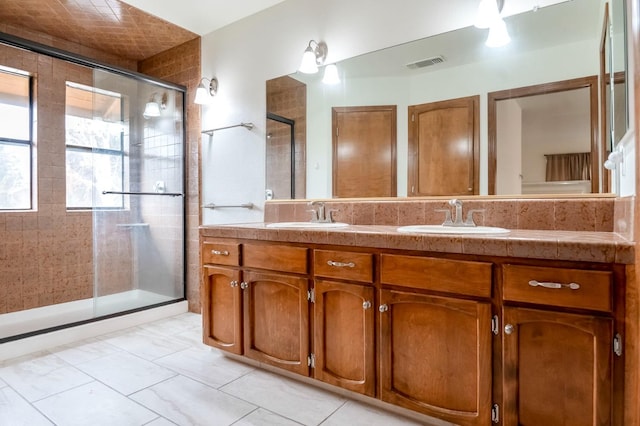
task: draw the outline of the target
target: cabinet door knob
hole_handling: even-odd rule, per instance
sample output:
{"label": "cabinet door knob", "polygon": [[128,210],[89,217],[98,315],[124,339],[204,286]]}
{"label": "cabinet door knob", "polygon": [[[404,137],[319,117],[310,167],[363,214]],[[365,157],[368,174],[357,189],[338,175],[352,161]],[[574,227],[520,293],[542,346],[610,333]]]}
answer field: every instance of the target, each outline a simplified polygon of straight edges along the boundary
{"label": "cabinet door knob", "polygon": [[233,287],[238,287],[238,281],[234,280],[233,279],[230,283],[230,285],[233,289]]}
{"label": "cabinet door knob", "polygon": [[246,282],[241,282],[240,284],[240,288],[244,290],[248,288],[249,284]]}
{"label": "cabinet door knob", "polygon": [[383,304],[379,306],[379,312],[383,313],[384,312],[388,311],[388,305],[384,304]]}
{"label": "cabinet door knob", "polygon": [[370,309],[372,305],[370,301],[364,301],[363,304],[363,309],[368,310],[366,309]]}
{"label": "cabinet door knob", "polygon": [[515,327],[511,324],[506,324],[504,328],[505,334],[509,335],[513,333],[515,331]]}

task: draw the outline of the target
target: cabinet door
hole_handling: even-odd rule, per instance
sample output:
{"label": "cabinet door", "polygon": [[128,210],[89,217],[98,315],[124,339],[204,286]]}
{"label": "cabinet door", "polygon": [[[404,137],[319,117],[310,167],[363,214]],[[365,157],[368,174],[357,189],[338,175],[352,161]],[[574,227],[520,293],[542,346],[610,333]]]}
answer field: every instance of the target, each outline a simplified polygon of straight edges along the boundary
{"label": "cabinet door", "polygon": [[386,290],[381,290],[380,305],[380,396],[382,400],[462,425],[489,425],[491,421],[491,308],[489,303],[430,296]]}
{"label": "cabinet door", "polygon": [[304,278],[268,273],[244,272],[244,279],[244,341],[245,355],[258,361],[273,365],[304,375],[309,375],[308,357],[309,353],[309,318],[308,295],[308,280]]}
{"label": "cabinet door", "polygon": [[503,321],[505,325],[503,339],[503,419],[505,425],[535,426],[540,425],[612,425],[611,401],[612,371],[611,364],[612,320],[599,317],[511,307],[504,307]]}
{"label": "cabinet door", "polygon": [[204,343],[237,354],[242,354],[242,296],[239,284],[240,278],[240,272],[236,270],[205,265],[203,269],[203,278],[201,295],[202,299],[203,336]]}
{"label": "cabinet door", "polygon": [[314,378],[350,390],[371,396],[375,396],[374,305],[374,287],[362,285],[315,280],[314,326],[314,349],[315,359]]}

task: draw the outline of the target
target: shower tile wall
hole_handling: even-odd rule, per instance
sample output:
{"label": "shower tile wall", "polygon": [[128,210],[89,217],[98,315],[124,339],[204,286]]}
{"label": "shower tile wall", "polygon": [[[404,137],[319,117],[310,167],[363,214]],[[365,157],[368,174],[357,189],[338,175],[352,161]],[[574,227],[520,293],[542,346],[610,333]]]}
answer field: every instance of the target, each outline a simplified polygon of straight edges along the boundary
{"label": "shower tile wall", "polygon": [[[65,101],[66,81],[92,85],[92,71],[88,68],[0,44],[0,64],[30,72],[35,78],[36,119],[34,153],[34,179],[36,183],[34,206],[34,211],[0,213],[0,314],[93,297],[93,257],[92,212],[66,211],[65,140]],[[130,259],[121,247],[109,247],[112,256],[120,252],[119,265],[123,266],[106,272],[109,282],[108,293],[122,291],[122,285],[132,280],[126,266]],[[122,220],[120,216],[112,220]]]}
{"label": "shower tile wall", "polygon": [[[37,101],[36,154],[34,178],[37,182],[37,201],[32,212],[0,212],[0,314],[86,298],[93,296],[92,229],[92,212],[67,212],[65,205],[65,147],[64,143],[65,81],[69,79],[91,85],[93,75],[84,68],[22,50],[0,45],[0,63],[32,73],[39,79],[35,95]],[[189,124],[189,166],[191,170],[188,188],[190,243],[189,255],[191,310],[199,312],[197,228],[199,223],[198,180],[199,115],[190,98],[188,106]],[[159,72],[154,73],[144,69],[146,61],[141,63],[141,71],[194,89],[198,85],[200,39],[185,44],[192,55],[182,57],[185,47],[164,53],[162,66],[145,66]],[[0,31],[6,32],[136,71],[138,65],[134,62],[29,30],[0,24]],[[130,268],[121,262],[129,258],[125,255],[119,260],[113,259],[120,267],[102,271],[107,280],[100,294],[111,294],[131,287]],[[130,253],[130,237],[123,233],[117,244],[102,248],[111,256]],[[188,70],[188,75],[172,81],[171,74],[176,72],[176,66],[165,68],[166,64],[179,63],[183,59],[187,61],[180,67]],[[116,223],[127,222],[128,218],[114,217]]]}
{"label": "shower tile wall", "polygon": [[[65,212],[64,145],[64,89],[53,99],[54,93],[45,78],[64,82],[63,74],[58,74],[59,69],[53,70],[53,59],[20,50],[1,47],[0,60],[4,64],[38,74],[41,83],[38,88],[37,171],[34,176],[38,183],[37,212],[0,213],[0,313],[10,312],[90,297],[93,293],[92,234],[92,218],[90,212]],[[200,109],[193,102],[194,92],[200,78],[200,37],[139,62],[85,46],[20,26],[0,22],[0,31],[71,52],[105,63],[150,75],[188,87],[187,110],[187,210],[187,294],[190,311],[200,312],[199,279],[198,227],[200,222],[199,183]],[[100,292],[105,294],[116,292],[123,283],[130,283],[129,268],[116,268],[110,271],[98,271],[112,274],[112,278]],[[103,247],[114,253],[130,242],[129,236],[123,234],[117,246]]]}
{"label": "shower tile wall", "polygon": [[[306,193],[306,85],[290,77],[286,76],[267,81],[267,111],[295,121],[295,144],[296,184],[295,192],[296,198],[304,198]],[[283,132],[284,125],[267,119],[267,133],[272,135],[267,142],[266,160],[267,166],[267,186],[274,191],[274,197],[278,199],[289,198],[290,190],[290,137],[288,131]]]}

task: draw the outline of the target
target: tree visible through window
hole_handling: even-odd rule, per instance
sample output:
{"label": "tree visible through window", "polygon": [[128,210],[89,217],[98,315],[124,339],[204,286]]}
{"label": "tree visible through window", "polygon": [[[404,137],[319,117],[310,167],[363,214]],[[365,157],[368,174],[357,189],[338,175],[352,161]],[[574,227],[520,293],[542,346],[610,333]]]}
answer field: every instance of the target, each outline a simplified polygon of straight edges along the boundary
{"label": "tree visible through window", "polygon": [[26,210],[32,208],[31,202],[32,198],[31,193],[32,123],[31,78],[27,73],[18,71],[8,70],[0,66],[0,210]]}
{"label": "tree visible through window", "polygon": [[123,200],[122,196],[102,195],[102,191],[123,191],[124,171],[122,97],[118,94],[74,83],[67,82],[66,93],[66,191],[67,209],[113,208],[123,208]]}

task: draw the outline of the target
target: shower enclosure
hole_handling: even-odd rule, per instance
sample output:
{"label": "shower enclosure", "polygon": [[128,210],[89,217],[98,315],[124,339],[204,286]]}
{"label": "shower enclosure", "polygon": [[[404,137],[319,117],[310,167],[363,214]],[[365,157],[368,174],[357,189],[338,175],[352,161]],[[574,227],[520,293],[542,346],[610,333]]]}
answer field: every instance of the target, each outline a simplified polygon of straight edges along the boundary
{"label": "shower enclosure", "polygon": [[[94,70],[94,120],[119,109],[121,114],[120,129],[116,128],[112,138],[122,151],[106,159],[102,149],[92,149],[91,184],[93,229],[94,303],[94,316],[98,317],[164,303],[184,298],[184,143],[184,92],[133,79],[102,70]],[[121,102],[113,102],[108,112],[97,93],[115,93]]]}
{"label": "shower enclosure", "polygon": [[[1,211],[0,237],[11,237],[11,245],[21,250],[3,250],[0,263],[0,344],[41,333],[185,300],[185,88],[136,73],[91,62],[62,51],[0,33],[0,68],[13,65],[9,70],[32,76],[35,96],[30,105],[39,105],[34,118],[32,176],[33,209],[20,211]],[[55,73],[44,73],[37,65],[51,63]],[[4,222],[24,224],[19,229],[4,230]],[[21,64],[37,64],[32,68],[20,69]],[[64,123],[63,129],[50,123]]]}

